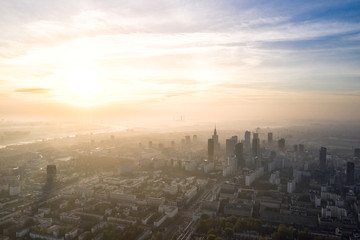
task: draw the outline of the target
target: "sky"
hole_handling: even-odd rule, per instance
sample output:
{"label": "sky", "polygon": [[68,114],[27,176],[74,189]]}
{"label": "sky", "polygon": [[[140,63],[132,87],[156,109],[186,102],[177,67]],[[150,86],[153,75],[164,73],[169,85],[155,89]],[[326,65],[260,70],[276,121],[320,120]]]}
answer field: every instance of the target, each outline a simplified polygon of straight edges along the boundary
{"label": "sky", "polygon": [[360,1],[216,1],[212,0],[194,1],[141,0],[137,1],[109,0],[100,1],[90,0],[35,0],[1,0],[0,5],[0,119],[31,119],[66,120],[73,119],[101,121],[133,118],[175,120],[183,118],[195,121],[210,121],[267,119],[272,120],[297,119],[346,120],[360,120]]}

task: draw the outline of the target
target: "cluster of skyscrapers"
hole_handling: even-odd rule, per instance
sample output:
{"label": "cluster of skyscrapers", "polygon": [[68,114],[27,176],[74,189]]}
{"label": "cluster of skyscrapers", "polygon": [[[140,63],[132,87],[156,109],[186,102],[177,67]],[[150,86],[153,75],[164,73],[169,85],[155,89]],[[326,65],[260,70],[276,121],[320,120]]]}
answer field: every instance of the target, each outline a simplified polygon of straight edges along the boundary
{"label": "cluster of skyscrapers", "polygon": [[[245,166],[245,162],[244,153],[248,154],[253,158],[255,163],[259,163],[260,153],[260,139],[258,133],[253,133],[252,142],[251,139],[251,131],[245,131],[244,140],[239,141],[238,136],[233,136],[226,140],[225,153],[225,158],[235,158],[236,164],[236,169],[239,169]],[[213,133],[212,138],[208,139],[208,161],[214,162],[218,160],[219,156],[220,146],[216,129],[216,126]],[[268,143],[272,145],[273,139],[273,135],[270,131],[268,134]]]}

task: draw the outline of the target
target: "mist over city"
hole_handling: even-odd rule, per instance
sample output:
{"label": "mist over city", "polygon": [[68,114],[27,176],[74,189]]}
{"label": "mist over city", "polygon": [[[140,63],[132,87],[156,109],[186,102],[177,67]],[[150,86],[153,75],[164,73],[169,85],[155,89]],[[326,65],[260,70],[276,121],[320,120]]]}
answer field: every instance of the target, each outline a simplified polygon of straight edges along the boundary
{"label": "mist over city", "polygon": [[0,239],[95,240],[107,239],[144,240],[327,239],[360,239],[360,1],[231,1],[106,0],[50,1],[2,0],[0,4]]}

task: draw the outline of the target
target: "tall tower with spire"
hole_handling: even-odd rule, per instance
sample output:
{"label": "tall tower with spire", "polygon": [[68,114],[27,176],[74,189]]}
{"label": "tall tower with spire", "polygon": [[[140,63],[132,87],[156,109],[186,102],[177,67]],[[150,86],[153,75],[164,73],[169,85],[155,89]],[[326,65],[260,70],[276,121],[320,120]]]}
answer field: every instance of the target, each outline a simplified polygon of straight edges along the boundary
{"label": "tall tower with spire", "polygon": [[212,137],[214,146],[214,150],[215,156],[218,155],[220,149],[220,145],[219,143],[216,127],[216,126],[215,124],[214,132]]}
{"label": "tall tower with spire", "polygon": [[214,132],[212,137],[214,141],[215,146],[217,143],[218,145],[218,137],[216,127],[216,126],[215,124]]}

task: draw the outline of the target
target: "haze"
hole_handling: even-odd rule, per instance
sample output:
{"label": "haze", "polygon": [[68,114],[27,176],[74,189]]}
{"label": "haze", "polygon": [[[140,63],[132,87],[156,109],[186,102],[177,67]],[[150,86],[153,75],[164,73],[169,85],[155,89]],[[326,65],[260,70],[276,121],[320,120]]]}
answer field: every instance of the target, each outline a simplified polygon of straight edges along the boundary
{"label": "haze", "polygon": [[239,120],[267,120],[271,121],[300,119],[337,120],[358,120],[360,116],[358,109],[360,98],[360,60],[359,56],[360,38],[360,9],[358,1],[172,1],[44,1],[15,1],[5,0],[0,2],[0,114],[3,119],[74,120],[109,121],[135,119],[150,122],[184,119],[213,122]]}

